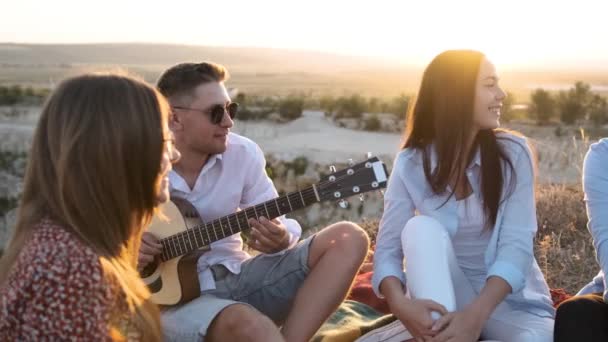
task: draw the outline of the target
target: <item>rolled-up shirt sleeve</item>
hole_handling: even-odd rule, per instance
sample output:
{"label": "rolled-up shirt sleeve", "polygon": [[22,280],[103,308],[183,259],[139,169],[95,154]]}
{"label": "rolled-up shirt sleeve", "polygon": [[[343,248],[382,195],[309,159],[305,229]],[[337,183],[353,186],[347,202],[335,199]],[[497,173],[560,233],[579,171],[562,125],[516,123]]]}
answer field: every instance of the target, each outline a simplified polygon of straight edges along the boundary
{"label": "rolled-up shirt sleeve", "polygon": [[508,177],[515,182],[510,194],[505,200],[502,218],[498,239],[497,254],[494,263],[490,265],[487,277],[496,276],[506,281],[512,287],[512,294],[519,291],[525,286],[525,279],[531,267],[534,258],[533,249],[533,241],[537,228],[534,185],[535,186],[532,154],[527,144],[519,145],[513,148],[519,152],[513,160],[514,176]]}
{"label": "rolled-up shirt sleeve", "polygon": [[414,216],[415,209],[414,204],[406,187],[403,175],[407,158],[403,152],[398,155],[393,167],[392,173],[388,183],[387,190],[384,199],[384,212],[381,218],[374,257],[374,270],[372,280],[372,286],[374,291],[378,297],[383,297],[379,289],[380,284],[385,277],[393,276],[401,280],[405,287],[406,279],[404,268],[404,256],[401,241],[401,233],[407,221]]}
{"label": "rolled-up shirt sleeve", "polygon": [[[256,149],[252,155],[253,156],[246,167],[246,179],[240,206],[244,208],[250,207],[278,197],[278,193],[272,181],[268,176],[265,169],[266,165],[266,160],[259,146],[255,145]],[[302,229],[299,223],[293,219],[289,219],[284,216],[281,216],[277,219],[284,224],[290,236],[290,243],[289,248],[295,246],[299,240],[302,234]]]}
{"label": "rolled-up shirt sleeve", "polygon": [[[585,158],[583,169],[583,187],[588,218],[588,228],[592,236],[598,262],[603,272],[604,286],[607,282],[606,275],[608,271],[608,138],[603,140],[591,146]],[[608,299],[608,291],[604,290],[604,300]]]}

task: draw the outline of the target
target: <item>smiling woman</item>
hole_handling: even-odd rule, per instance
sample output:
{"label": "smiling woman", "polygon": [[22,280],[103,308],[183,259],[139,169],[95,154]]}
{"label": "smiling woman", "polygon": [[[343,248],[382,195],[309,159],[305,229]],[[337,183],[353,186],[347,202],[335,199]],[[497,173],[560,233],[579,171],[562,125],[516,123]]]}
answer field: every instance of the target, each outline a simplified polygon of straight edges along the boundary
{"label": "smiling woman", "polygon": [[436,56],[425,70],[418,95],[409,113],[403,148],[397,156],[384,201],[384,210],[378,233],[372,282],[376,294],[385,296],[391,310],[413,336],[419,339],[432,338],[437,341],[490,339],[511,342],[552,342],[554,312],[547,285],[533,255],[532,241],[537,227],[534,200],[534,185],[533,158],[525,139],[518,134],[498,130],[500,110],[505,94],[498,84],[498,77],[492,63],[480,52],[468,50],[449,50]]}

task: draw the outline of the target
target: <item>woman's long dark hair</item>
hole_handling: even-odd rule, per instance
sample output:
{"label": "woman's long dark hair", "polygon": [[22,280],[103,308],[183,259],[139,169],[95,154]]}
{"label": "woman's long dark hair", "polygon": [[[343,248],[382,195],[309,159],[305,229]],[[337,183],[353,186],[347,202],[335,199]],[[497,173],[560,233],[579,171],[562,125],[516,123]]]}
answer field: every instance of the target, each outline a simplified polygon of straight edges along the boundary
{"label": "woman's long dark hair", "polygon": [[[480,66],[485,57],[481,52],[468,50],[450,50],[439,54],[426,68],[416,100],[410,108],[402,148],[416,148],[422,152],[425,176],[435,194],[445,194],[450,181],[454,176],[458,185],[464,172],[462,160],[466,160],[468,166],[479,147],[481,162],[481,189],[487,228],[491,228],[495,224],[505,180],[501,163],[507,163],[514,177],[514,169],[511,161],[497,141],[496,130],[488,129],[479,131],[470,150],[465,152],[467,142],[473,129],[473,119],[476,84]],[[436,167],[431,171],[430,146],[434,147],[437,157]],[[453,196],[456,190],[455,186],[449,195]],[[511,177],[510,185],[514,184],[513,177]]]}

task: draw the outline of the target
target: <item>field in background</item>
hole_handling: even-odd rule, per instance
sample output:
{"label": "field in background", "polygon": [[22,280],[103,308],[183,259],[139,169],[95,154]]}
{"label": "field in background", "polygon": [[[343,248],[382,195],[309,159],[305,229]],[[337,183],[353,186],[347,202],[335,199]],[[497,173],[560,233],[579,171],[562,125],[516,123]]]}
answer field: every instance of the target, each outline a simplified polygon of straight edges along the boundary
{"label": "field in background", "polygon": [[[339,95],[359,94],[366,97],[393,97],[402,93],[415,94],[424,65],[412,65],[404,61],[347,56],[307,51],[270,49],[266,48],[234,48],[157,44],[107,44],[51,45],[0,44],[0,85],[24,84],[40,87],[51,87],[65,77],[87,71],[106,69],[124,68],[143,76],[148,82],[155,82],[164,69],[179,62],[211,60],[226,65],[232,75],[228,85],[249,93],[263,95],[287,95],[295,92],[313,95]],[[499,70],[502,86],[513,94],[518,102],[528,102],[531,91],[538,87],[549,88],[570,87],[576,80],[599,86],[603,93],[607,94],[608,71],[588,70],[582,64],[578,70],[543,70],[524,68]]]}

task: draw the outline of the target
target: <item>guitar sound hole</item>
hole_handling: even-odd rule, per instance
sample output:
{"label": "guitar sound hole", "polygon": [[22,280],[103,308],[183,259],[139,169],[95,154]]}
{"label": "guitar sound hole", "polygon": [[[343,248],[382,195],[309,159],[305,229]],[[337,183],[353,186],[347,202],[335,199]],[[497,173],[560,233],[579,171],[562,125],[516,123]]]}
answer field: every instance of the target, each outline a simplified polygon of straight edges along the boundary
{"label": "guitar sound hole", "polygon": [[155,272],[157,268],[159,263],[156,258],[155,259],[140,271],[140,276],[143,278],[149,277],[150,276]]}

